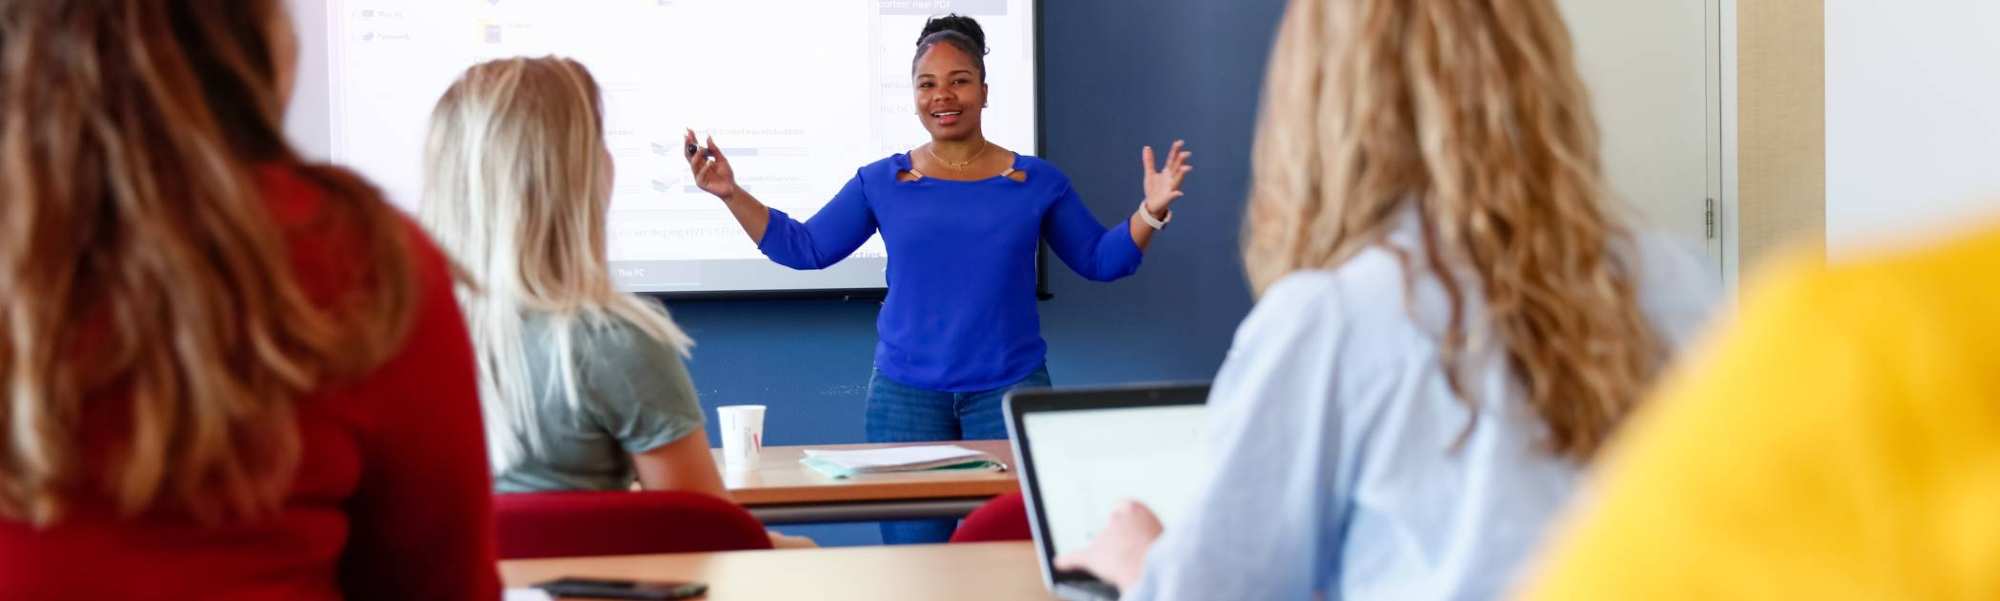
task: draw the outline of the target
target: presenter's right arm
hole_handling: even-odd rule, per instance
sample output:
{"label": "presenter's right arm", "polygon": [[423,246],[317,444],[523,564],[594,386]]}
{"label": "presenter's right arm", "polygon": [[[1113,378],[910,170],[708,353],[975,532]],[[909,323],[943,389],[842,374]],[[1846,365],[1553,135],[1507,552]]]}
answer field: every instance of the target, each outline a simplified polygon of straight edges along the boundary
{"label": "presenter's right arm", "polygon": [[[728,159],[710,136],[705,147],[687,157],[697,186],[722,200],[746,233],[765,255],[775,262],[796,269],[821,269],[844,259],[875,233],[878,225],[869,206],[858,175],[815,215],[802,224],[783,212],[768,207],[737,185]],[[688,146],[697,146],[697,139],[690,129],[685,140]]]}

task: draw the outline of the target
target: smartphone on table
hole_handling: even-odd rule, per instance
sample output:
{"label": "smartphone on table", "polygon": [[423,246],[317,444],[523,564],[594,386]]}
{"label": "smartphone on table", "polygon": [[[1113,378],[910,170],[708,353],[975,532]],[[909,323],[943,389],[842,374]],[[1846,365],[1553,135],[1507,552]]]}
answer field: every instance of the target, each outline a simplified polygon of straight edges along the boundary
{"label": "smartphone on table", "polygon": [[559,598],[611,599],[645,601],[671,601],[697,598],[705,594],[708,585],[697,582],[679,582],[569,577],[537,584],[533,586]]}

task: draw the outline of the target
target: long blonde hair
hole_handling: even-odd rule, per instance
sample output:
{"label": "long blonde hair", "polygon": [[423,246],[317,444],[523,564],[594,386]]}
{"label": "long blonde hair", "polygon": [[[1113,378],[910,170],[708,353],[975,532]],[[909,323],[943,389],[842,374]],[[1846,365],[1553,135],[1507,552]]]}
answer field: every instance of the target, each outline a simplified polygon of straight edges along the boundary
{"label": "long blonde hair", "polygon": [[[527,452],[543,448],[525,352],[529,342],[548,344],[552,385],[573,408],[579,403],[573,328],[577,323],[600,329],[618,320],[685,353],[692,343],[660,307],[615,289],[607,261],[606,218],[612,190],[599,87],[585,68],[572,60],[552,57],[496,60],[471,67],[446,91],[433,112],[426,150],[426,181],[421,212],[422,220],[478,284],[459,291],[478,359],[485,420],[496,471],[518,462]],[[524,341],[524,320],[530,311],[549,318],[548,341]]]}
{"label": "long blonde hair", "polygon": [[[283,139],[276,44],[284,10],[275,0],[89,1],[0,2],[0,261],[1,377],[0,517],[49,525],[79,496],[107,496],[128,516],[160,506],[210,522],[267,515],[280,507],[301,455],[294,404],[332,380],[363,375],[401,348],[416,294],[406,254],[407,227],[372,187],[344,170],[304,164]],[[321,210],[300,226],[280,226],[259,183],[259,169],[292,172],[326,193]],[[335,235],[353,253],[342,260],[367,267],[343,273],[301,270],[317,251],[294,245],[296,235]],[[87,424],[117,424],[117,441],[102,464],[83,450]]]}
{"label": "long blonde hair", "polygon": [[1252,190],[1245,222],[1245,269],[1258,293],[1292,271],[1332,267],[1383,241],[1399,217],[1413,208],[1421,220],[1425,253],[1404,253],[1410,272],[1432,272],[1452,296],[1450,320],[1440,347],[1454,389],[1477,413],[1478,401],[1467,396],[1459,363],[1467,348],[1462,288],[1452,272],[1468,268],[1477,275],[1484,310],[1504,346],[1507,362],[1548,431],[1551,452],[1586,461],[1637,401],[1662,362],[1663,346],[1640,312],[1632,269],[1620,260],[1632,237],[1613,214],[1599,161],[1599,137],[1565,24],[1552,0],[1293,0],[1274,47],[1255,147]]}

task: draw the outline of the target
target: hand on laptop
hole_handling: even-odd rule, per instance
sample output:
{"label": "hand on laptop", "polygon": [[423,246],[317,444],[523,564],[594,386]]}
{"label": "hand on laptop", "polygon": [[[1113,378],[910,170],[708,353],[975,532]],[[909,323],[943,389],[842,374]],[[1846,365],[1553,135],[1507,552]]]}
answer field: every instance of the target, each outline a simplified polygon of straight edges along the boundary
{"label": "hand on laptop", "polygon": [[808,537],[786,535],[775,531],[767,530],[767,534],[772,544],[774,549],[801,549],[818,548],[817,543]]}
{"label": "hand on laptop", "polygon": [[1085,570],[1118,587],[1120,591],[1127,591],[1139,581],[1147,551],[1159,537],[1163,528],[1155,514],[1143,504],[1130,500],[1122,502],[1111,514],[1107,525],[1093,538],[1085,549],[1061,555],[1053,560],[1057,570]]}

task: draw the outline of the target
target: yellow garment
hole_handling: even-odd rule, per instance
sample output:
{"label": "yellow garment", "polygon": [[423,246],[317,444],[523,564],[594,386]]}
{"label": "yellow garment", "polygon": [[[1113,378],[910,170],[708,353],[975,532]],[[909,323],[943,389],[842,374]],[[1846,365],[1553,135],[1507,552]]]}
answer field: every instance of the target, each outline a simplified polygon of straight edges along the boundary
{"label": "yellow garment", "polygon": [[1929,251],[1829,269],[1794,260],[1748,297],[1738,321],[1710,344],[1700,345],[1598,465],[1598,480],[1526,592],[1530,601],[1768,599],[1773,600],[2000,599],[2000,230]]}

